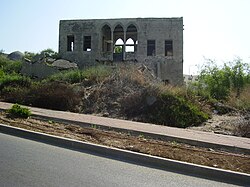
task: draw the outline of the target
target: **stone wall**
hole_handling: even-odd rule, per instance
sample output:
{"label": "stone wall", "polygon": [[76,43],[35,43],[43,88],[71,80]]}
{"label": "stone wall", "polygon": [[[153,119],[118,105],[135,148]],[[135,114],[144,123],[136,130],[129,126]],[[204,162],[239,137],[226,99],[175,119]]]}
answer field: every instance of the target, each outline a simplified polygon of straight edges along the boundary
{"label": "stone wall", "polygon": [[[139,63],[144,63],[154,69],[156,75],[161,79],[172,84],[182,84],[183,80],[183,18],[130,18],[128,19],[110,19],[76,20],[60,20],[59,41],[59,52],[62,57],[63,58],[77,63],[80,68],[94,65],[100,61],[111,61],[115,60],[113,57],[113,52],[118,38],[122,39],[124,43],[119,45],[123,50],[121,56],[122,61],[135,61]],[[173,54],[169,56],[166,56],[165,51],[165,41],[172,41],[172,49]],[[148,40],[155,40],[155,48],[152,56],[148,56]],[[126,53],[125,46],[126,48],[126,40],[132,37],[134,51]],[[87,43],[86,38],[91,38],[91,44]],[[86,51],[86,45],[91,49],[91,51]],[[72,47],[68,40],[73,41]]]}

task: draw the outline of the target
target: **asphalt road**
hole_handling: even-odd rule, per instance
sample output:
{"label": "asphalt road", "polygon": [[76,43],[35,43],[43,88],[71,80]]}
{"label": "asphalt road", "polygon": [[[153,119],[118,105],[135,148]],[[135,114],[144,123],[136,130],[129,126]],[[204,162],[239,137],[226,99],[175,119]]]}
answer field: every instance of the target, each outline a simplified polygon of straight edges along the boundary
{"label": "asphalt road", "polygon": [[90,154],[79,152],[25,139],[0,133],[0,186],[5,187],[9,187],[22,186],[26,187],[33,186],[45,187],[54,186],[52,187],[61,186],[70,187],[77,186],[90,187],[105,186],[112,187],[127,186],[131,187],[140,186],[151,186],[155,187],[160,186],[178,186],[182,187],[187,186],[226,186],[234,186],[227,184],[193,177],[155,169],[101,157]]}

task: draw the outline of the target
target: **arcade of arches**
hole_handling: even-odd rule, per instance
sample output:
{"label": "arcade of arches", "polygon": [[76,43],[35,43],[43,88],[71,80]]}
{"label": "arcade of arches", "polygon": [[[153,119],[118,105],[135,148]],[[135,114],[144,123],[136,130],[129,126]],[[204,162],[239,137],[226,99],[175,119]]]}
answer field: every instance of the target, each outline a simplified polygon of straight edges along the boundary
{"label": "arcade of arches", "polygon": [[113,54],[113,60],[116,61],[124,60],[126,56],[136,53],[137,49],[137,45],[138,41],[137,36],[137,29],[135,25],[131,24],[126,28],[125,28],[119,24],[117,25],[112,29],[111,28],[111,27],[106,24],[102,28],[102,53],[108,53]]}

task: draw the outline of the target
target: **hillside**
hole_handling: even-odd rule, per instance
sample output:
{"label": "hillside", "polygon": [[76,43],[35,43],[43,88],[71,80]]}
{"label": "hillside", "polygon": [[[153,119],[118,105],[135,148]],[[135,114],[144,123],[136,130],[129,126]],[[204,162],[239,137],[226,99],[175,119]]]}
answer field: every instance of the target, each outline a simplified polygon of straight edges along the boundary
{"label": "hillside", "polygon": [[[23,62],[10,60],[1,55],[0,63],[2,64],[0,83],[0,99],[4,101],[45,108],[91,114],[101,116],[131,120],[184,128],[191,128],[219,133],[249,137],[249,109],[246,107],[242,108],[242,106],[248,106],[247,102],[237,106],[233,100],[233,96],[226,100],[217,99],[207,95],[207,91],[197,83],[179,87],[164,84],[158,79],[154,75],[150,69],[146,65],[139,63],[121,63],[110,65],[99,65],[87,68],[83,70],[76,69],[72,70],[62,70],[42,79],[38,79],[22,75],[20,71]],[[240,92],[242,98],[238,98],[237,102],[247,100],[245,92],[247,93],[248,86]],[[39,62],[43,63],[46,59]],[[228,115],[235,116],[234,118]]]}

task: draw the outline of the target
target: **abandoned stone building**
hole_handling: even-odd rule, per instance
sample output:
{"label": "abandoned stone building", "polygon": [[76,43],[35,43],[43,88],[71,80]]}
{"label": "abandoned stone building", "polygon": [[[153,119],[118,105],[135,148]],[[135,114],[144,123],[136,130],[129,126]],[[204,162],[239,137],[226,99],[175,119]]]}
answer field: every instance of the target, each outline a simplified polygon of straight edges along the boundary
{"label": "abandoned stone building", "polygon": [[75,20],[61,20],[59,30],[59,53],[63,58],[77,63],[80,68],[93,65],[100,62],[127,63],[133,62],[136,63],[142,63],[148,66],[154,73],[161,80],[171,84],[182,84],[183,80],[183,17],[179,18],[145,18],[111,19],[97,19]]}

